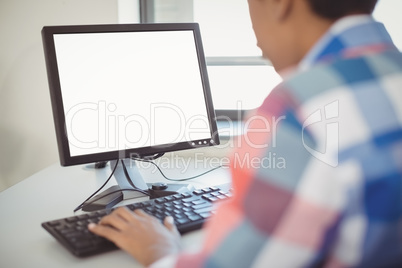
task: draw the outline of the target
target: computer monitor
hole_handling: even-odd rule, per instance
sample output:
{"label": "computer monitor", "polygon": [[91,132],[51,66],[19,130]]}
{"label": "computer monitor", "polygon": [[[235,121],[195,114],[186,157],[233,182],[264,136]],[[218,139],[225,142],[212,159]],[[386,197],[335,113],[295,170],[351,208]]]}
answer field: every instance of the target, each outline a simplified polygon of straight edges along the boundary
{"label": "computer monitor", "polygon": [[[61,165],[65,166],[108,161],[118,161],[111,164],[116,166],[115,176],[121,189],[131,187],[143,189],[148,187],[130,161],[132,175],[128,174],[123,159],[136,159],[151,156],[159,156],[166,152],[218,145],[219,140],[199,27],[197,23],[177,23],[173,24],[132,24],[98,25],[46,26],[41,30],[58,148]],[[117,199],[113,197],[114,202],[109,202],[106,206],[114,205]]]}

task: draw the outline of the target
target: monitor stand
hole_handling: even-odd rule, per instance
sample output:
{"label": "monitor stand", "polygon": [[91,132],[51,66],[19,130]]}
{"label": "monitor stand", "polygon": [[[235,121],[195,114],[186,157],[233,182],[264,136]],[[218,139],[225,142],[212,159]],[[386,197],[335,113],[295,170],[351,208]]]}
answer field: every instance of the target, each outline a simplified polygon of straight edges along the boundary
{"label": "monitor stand", "polygon": [[[155,183],[147,184],[140,173],[135,160],[125,159],[117,160],[110,161],[110,166],[112,170],[114,169],[117,161],[119,161],[114,172],[114,176],[118,185],[113,186],[88,200],[82,205],[82,210],[87,212],[111,208],[120,202],[125,200],[148,197],[152,199],[165,196],[194,190],[193,186],[189,184],[168,184],[159,182]],[[137,189],[143,192],[136,191]]]}

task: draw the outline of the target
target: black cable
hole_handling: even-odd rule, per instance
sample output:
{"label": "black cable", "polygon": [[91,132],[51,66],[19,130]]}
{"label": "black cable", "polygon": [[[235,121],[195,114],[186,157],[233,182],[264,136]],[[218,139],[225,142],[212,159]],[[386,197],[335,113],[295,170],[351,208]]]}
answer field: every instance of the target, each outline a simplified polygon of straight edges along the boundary
{"label": "black cable", "polygon": [[181,179],[172,179],[166,176],[161,169],[157,164],[150,160],[146,160],[142,159],[133,158],[133,160],[149,163],[155,166],[161,174],[166,180],[179,182],[182,181],[186,181],[195,179],[204,175],[220,168],[226,167],[225,165],[221,165],[213,168],[207,171],[202,173],[195,176],[190,177]]}
{"label": "black cable", "polygon": [[83,202],[77,207],[74,209],[74,213],[80,209],[82,208],[85,203],[86,202],[94,196],[102,189],[103,189],[105,185],[109,182],[113,175],[114,174],[119,162],[119,159],[118,161],[117,159],[116,164],[113,169],[112,172],[104,184],[96,191],[91,195]]}
{"label": "black cable", "polygon": [[121,161],[124,174],[127,181],[134,189],[140,189],[136,187],[132,181],[128,172],[125,164],[124,161]]}

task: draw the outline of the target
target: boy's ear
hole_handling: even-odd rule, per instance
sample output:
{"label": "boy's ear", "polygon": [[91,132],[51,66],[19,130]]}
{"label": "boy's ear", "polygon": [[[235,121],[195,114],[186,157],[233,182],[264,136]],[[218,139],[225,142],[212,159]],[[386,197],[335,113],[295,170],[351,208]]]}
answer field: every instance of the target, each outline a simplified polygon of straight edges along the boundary
{"label": "boy's ear", "polygon": [[274,9],[273,12],[275,17],[278,21],[282,21],[288,18],[294,6],[294,1],[301,1],[299,0],[271,0],[273,3],[273,5],[272,5]]}

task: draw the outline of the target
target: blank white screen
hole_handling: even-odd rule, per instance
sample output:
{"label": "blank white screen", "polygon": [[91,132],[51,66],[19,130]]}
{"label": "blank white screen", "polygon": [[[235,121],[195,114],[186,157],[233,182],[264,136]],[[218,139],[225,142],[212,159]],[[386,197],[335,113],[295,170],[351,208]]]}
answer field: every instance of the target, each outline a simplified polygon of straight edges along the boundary
{"label": "blank white screen", "polygon": [[203,89],[193,31],[156,31],[147,32],[56,34],[54,38],[67,131],[71,156],[75,156],[133,148],[136,148],[211,138]]}

